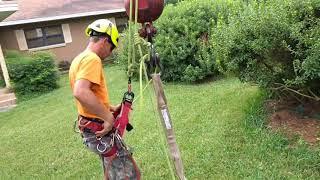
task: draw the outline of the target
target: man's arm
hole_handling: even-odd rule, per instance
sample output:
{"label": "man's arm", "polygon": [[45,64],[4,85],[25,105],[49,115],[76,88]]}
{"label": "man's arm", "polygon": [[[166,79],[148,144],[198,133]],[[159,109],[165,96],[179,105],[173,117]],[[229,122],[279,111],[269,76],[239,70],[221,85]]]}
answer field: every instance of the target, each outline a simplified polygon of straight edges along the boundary
{"label": "man's arm", "polygon": [[92,83],[89,81],[85,79],[79,79],[81,80],[77,80],[74,86],[73,94],[74,96],[81,104],[83,106],[91,112],[99,117],[101,117],[104,122],[104,128],[102,131],[96,132],[97,136],[102,136],[108,133],[112,128],[114,120],[114,118],[111,112],[105,108],[105,107],[98,99],[92,91],[91,89]]}

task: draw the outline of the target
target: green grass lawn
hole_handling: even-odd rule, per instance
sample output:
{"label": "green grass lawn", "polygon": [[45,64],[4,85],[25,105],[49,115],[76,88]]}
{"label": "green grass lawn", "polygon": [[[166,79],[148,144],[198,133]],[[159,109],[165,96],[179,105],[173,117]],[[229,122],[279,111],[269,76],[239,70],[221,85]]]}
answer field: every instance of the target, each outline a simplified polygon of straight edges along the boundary
{"label": "green grass lawn", "polygon": [[[263,96],[257,87],[244,84],[233,78],[227,78],[203,84],[188,85],[168,83],[164,86],[169,103],[169,107],[173,121],[183,160],[187,179],[320,179],[320,155],[318,147],[308,148],[300,139],[295,147],[289,146],[290,141],[279,135],[272,134],[263,127],[264,114],[261,103]],[[84,148],[80,135],[73,132],[73,123],[76,116],[76,111],[66,75],[60,80],[61,88],[50,93],[28,100],[20,102],[18,107],[9,112],[0,114],[0,179],[102,179],[102,171],[98,157]],[[126,135],[127,144],[133,146],[135,150],[134,154],[143,175],[143,179],[171,179],[162,145],[162,135],[161,130],[157,129],[158,113],[154,111],[154,106],[150,99],[150,94],[146,90],[142,107],[137,100],[134,110],[132,121],[135,129]],[[112,103],[119,103],[126,88],[126,75],[119,67],[111,67],[106,69],[110,95]],[[138,83],[134,83],[133,87],[138,95]]]}

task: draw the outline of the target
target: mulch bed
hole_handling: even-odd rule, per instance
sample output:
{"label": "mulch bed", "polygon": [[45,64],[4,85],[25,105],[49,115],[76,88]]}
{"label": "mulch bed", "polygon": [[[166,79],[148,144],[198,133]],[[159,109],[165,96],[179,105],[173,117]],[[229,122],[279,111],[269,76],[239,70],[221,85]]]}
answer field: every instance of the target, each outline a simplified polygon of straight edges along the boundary
{"label": "mulch bed", "polygon": [[299,136],[311,145],[319,144],[320,140],[320,102],[310,102],[301,104],[294,101],[279,101],[271,100],[266,102],[266,109],[269,111],[268,126],[272,131],[280,131],[284,133],[288,138],[292,138],[297,135]]}

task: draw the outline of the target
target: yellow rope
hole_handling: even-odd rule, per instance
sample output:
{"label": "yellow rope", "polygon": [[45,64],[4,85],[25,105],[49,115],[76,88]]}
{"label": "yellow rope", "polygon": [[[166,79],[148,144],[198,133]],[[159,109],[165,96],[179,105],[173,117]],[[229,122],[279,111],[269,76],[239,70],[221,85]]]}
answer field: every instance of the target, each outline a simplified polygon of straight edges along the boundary
{"label": "yellow rope", "polygon": [[[143,88],[142,92],[144,92],[150,84],[152,81],[152,79],[150,79],[146,86]],[[142,96],[138,95],[134,100],[133,103],[134,105],[134,102],[140,98]]]}
{"label": "yellow rope", "polygon": [[133,9],[132,2],[134,0],[130,0],[130,6],[129,21],[129,32],[128,37],[129,35],[128,40],[129,38],[128,47],[129,47],[128,50],[128,71],[127,73],[130,78],[133,74],[132,70],[133,66],[133,62],[131,57],[132,51],[131,53],[132,48],[131,45],[132,47],[131,42],[132,41],[131,38],[132,40],[131,35],[131,29],[132,13],[132,7]]}

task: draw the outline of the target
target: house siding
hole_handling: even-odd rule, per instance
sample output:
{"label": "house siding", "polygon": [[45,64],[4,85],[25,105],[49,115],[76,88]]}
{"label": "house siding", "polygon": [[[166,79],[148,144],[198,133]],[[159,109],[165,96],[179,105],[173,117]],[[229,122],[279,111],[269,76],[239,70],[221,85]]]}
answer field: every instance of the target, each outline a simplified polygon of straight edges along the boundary
{"label": "house siding", "polygon": [[12,29],[4,29],[6,30],[1,30],[0,33],[0,43],[2,46],[2,48],[4,51],[8,49],[14,49],[19,50],[18,42],[17,41],[14,30]]}
{"label": "house siding", "polygon": [[125,13],[117,13],[119,14],[107,15],[93,16],[85,18],[78,19],[74,19],[59,21],[54,21],[50,22],[21,25],[11,27],[1,28],[0,31],[0,43],[5,51],[10,50],[18,50],[20,51],[19,47],[15,33],[15,30],[22,29],[34,28],[38,27],[54,25],[69,24],[72,39],[72,43],[66,43],[66,45],[62,47],[58,47],[46,50],[53,52],[56,56],[56,60],[58,64],[61,61],[67,61],[71,62],[75,56],[76,56],[85,49],[88,42],[88,37],[84,33],[87,26],[92,22],[97,19],[104,18],[110,18],[114,17],[117,23],[122,23],[126,22],[122,19],[126,18]]}

